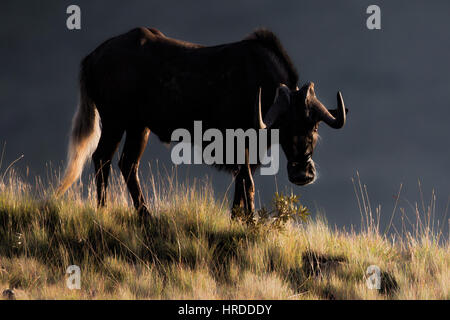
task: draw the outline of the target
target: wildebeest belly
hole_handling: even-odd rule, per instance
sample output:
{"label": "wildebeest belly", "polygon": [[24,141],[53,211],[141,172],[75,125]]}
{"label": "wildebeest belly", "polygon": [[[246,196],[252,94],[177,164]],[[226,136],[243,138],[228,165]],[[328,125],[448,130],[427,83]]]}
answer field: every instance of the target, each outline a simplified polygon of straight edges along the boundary
{"label": "wildebeest belly", "polygon": [[244,128],[252,125],[251,118],[254,100],[249,90],[245,72],[236,68],[227,69],[207,64],[197,65],[193,71],[193,64],[185,64],[181,66],[169,66],[157,75],[152,75],[148,81],[149,85],[143,93],[143,103],[138,112],[140,117],[146,120],[150,129],[164,141],[170,138],[171,132],[177,128],[192,128],[194,121],[202,121],[203,129],[214,128],[220,129],[231,128]]}

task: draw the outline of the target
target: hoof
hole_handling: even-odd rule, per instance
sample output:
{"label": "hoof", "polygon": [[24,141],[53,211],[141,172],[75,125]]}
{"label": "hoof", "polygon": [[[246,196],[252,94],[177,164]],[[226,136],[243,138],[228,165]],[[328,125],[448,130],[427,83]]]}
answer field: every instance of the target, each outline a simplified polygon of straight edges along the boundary
{"label": "hoof", "polygon": [[137,209],[139,217],[143,219],[147,219],[151,218],[151,214],[147,206],[146,205],[142,205],[138,210]]}
{"label": "hoof", "polygon": [[255,212],[251,210],[242,207],[236,206],[231,210],[231,220],[244,222],[248,224],[250,224],[254,222],[254,216]]}

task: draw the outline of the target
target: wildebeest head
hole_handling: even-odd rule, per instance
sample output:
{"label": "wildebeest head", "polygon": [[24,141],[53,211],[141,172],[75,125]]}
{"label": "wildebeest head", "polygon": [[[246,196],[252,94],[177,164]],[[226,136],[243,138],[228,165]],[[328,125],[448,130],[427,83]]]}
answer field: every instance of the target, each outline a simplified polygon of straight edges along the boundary
{"label": "wildebeest head", "polygon": [[318,127],[320,122],[323,121],[332,128],[339,129],[344,126],[346,119],[346,111],[342,96],[340,92],[337,93],[337,109],[329,110],[319,101],[315,94],[314,87],[314,83],[307,83],[301,89],[291,90],[286,86],[282,84],[278,89],[273,103],[263,119],[261,112],[261,89],[259,92],[257,106],[257,125],[262,129],[278,128],[280,131],[280,143],[288,161],[287,166],[289,181],[297,185],[306,185],[313,182],[316,177],[316,169],[312,157],[318,138]]}

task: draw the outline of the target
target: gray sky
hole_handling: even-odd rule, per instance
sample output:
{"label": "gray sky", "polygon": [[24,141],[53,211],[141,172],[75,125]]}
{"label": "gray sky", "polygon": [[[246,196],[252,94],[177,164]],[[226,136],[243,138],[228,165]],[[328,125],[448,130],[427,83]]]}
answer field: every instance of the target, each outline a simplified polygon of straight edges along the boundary
{"label": "gray sky", "polygon": [[[301,84],[312,80],[316,85],[316,93],[324,104],[334,108],[336,91],[341,89],[350,112],[344,130],[334,130],[322,125],[319,131],[322,138],[314,157],[319,166],[319,179],[313,186],[298,187],[288,183],[284,154],[276,180],[280,190],[291,190],[302,195],[303,202],[312,208],[321,208],[331,223],[340,226],[360,225],[360,215],[351,180],[358,170],[368,189],[372,206],[382,205],[382,225],[389,220],[400,183],[404,185],[401,206],[408,207],[406,200],[413,203],[420,200],[417,181],[421,179],[425,200],[429,200],[433,187],[437,194],[437,217],[443,220],[450,191],[449,159],[450,79],[450,19],[450,1],[377,1],[382,13],[381,30],[371,31],[366,28],[366,8],[374,2],[361,0],[333,1],[193,1],[60,1],[32,2],[20,0],[0,2],[0,143],[7,142],[4,163],[9,163],[21,155],[26,155],[17,165],[20,170],[29,165],[32,174],[45,175],[47,162],[62,167],[67,146],[68,132],[77,101],[77,77],[80,60],[103,41],[138,26],[156,27],[170,37],[211,45],[240,40],[257,27],[264,26],[275,32],[280,38],[299,71]],[[223,194],[231,180],[230,176],[205,166],[181,166],[178,173],[192,177],[211,176],[218,194]],[[146,162],[160,161],[170,167],[170,152],[152,135],[143,160],[143,176],[146,176]],[[80,5],[82,12],[82,31],[69,31],[66,27],[66,7],[71,4]],[[266,204],[275,190],[275,178],[256,176],[255,183],[262,202]]]}

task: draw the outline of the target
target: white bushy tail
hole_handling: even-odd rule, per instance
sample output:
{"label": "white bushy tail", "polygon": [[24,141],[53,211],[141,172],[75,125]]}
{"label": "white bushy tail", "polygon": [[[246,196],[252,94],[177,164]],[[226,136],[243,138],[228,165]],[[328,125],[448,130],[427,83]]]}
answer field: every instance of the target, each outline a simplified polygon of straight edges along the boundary
{"label": "white bushy tail", "polygon": [[83,77],[80,82],[80,99],[78,109],[72,121],[72,128],[69,145],[67,165],[64,176],[56,192],[57,197],[64,194],[67,190],[81,175],[85,163],[95,150],[98,144],[101,132],[100,127],[100,118],[94,102],[88,97]]}

